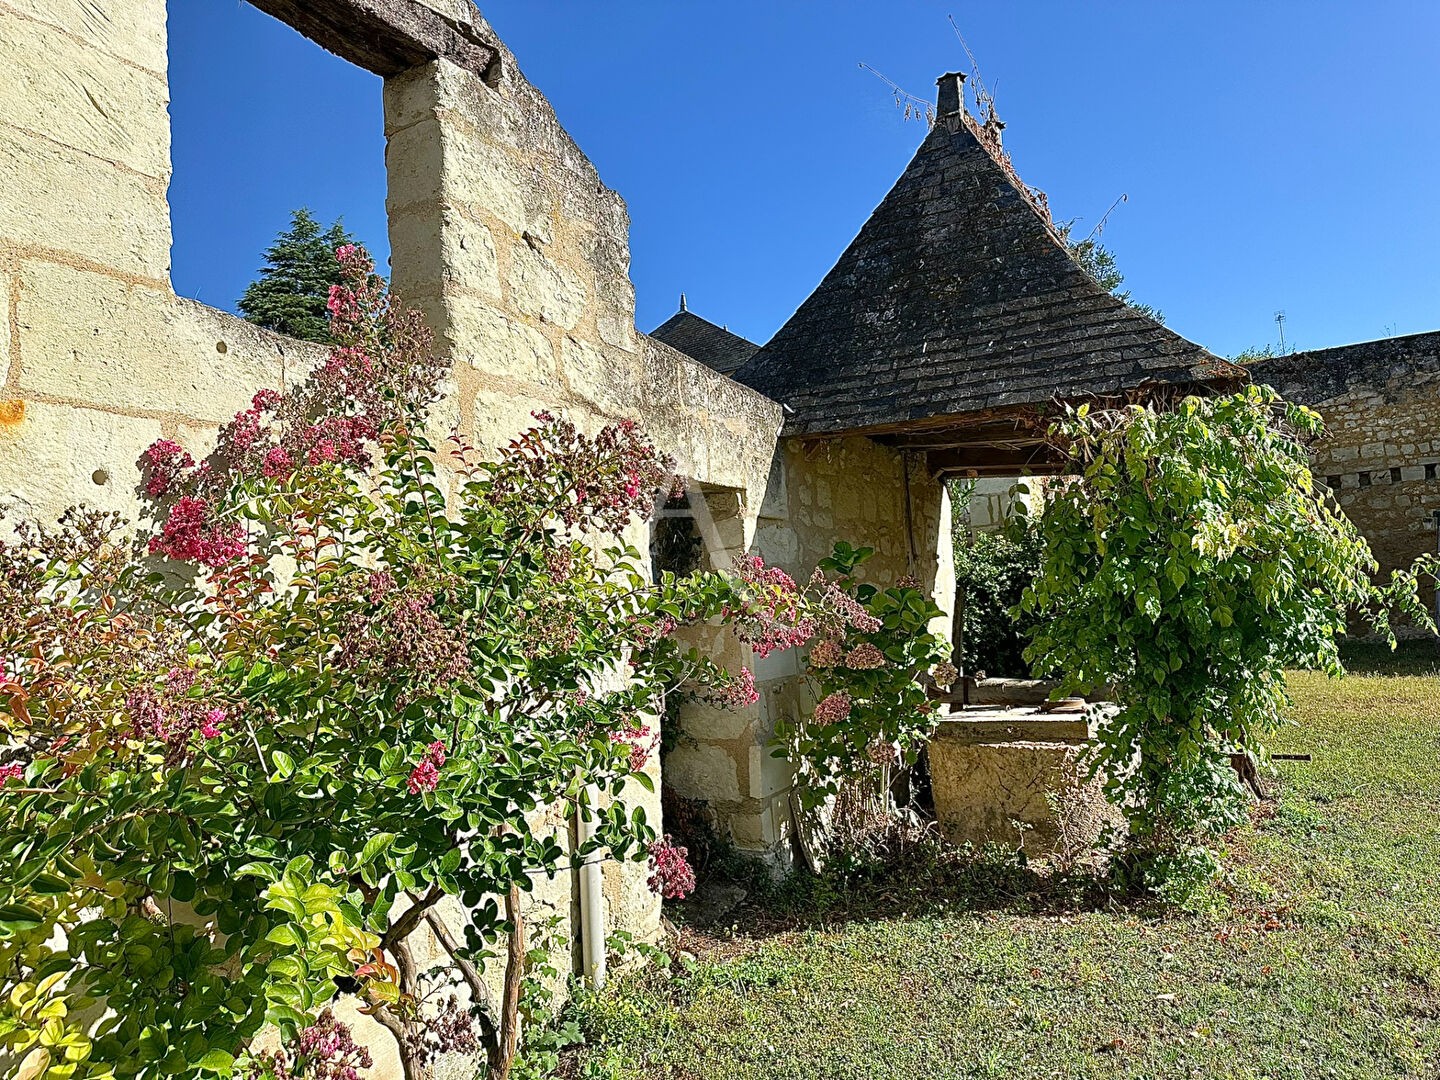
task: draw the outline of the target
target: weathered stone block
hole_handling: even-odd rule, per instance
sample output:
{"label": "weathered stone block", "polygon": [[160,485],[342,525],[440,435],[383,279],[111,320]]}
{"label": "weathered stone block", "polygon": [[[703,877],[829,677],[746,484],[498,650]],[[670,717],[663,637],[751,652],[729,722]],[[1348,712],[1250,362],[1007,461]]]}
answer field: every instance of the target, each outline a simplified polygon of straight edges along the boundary
{"label": "weathered stone block", "polygon": [[739,801],[741,796],[735,761],[726,749],[716,746],[682,744],[668,755],[665,763],[667,780],[672,789],[682,797],[700,799],[712,802]]}
{"label": "weathered stone block", "polygon": [[9,516],[50,522],[67,507],[82,502],[99,509],[118,511],[133,520],[139,513],[137,461],[145,449],[162,434],[157,420],[129,417],[93,410],[28,400],[19,421],[0,424],[0,496],[8,500]]}
{"label": "weathered stone block", "polygon": [[0,6],[0,78],[8,88],[4,121],[66,146],[127,167],[152,178],[163,179],[170,173],[170,132],[167,108],[168,92],[164,76],[116,62],[114,55]]}
{"label": "weathered stone block", "polygon": [[680,722],[685,734],[700,741],[717,742],[731,741],[742,737],[750,728],[754,720],[753,710],[747,709],[734,709],[709,705],[699,702],[687,702],[681,711]]}
{"label": "weathered stone block", "polygon": [[794,774],[793,766],[786,758],[774,756],[769,745],[756,745],[749,748],[748,777],[750,798],[765,799],[790,788]]}
{"label": "weathered stone block", "polygon": [[1077,723],[1073,717],[1056,718],[1057,734],[1053,741],[1044,737],[1048,719],[1027,711],[1025,715],[1016,714],[1016,723],[1023,723],[1025,739],[1015,739],[1002,720],[989,721],[997,728],[991,741],[976,735],[974,721],[943,721],[929,746],[930,771],[937,816],[946,839],[954,843],[995,844],[1024,848],[1031,854],[1049,854],[1061,849],[1072,855],[1094,842],[1111,815],[1097,784],[1085,780],[1079,758],[1083,748],[1072,741],[1069,729]]}
{"label": "weathered stone block", "polygon": [[513,245],[510,256],[509,295],[511,304],[521,313],[556,324],[569,331],[576,326],[584,312],[587,301],[587,289],[580,274],[533,249],[530,244],[521,241]]}
{"label": "weathered stone block", "polygon": [[447,208],[436,209],[413,207],[410,212],[398,215],[391,222],[391,263],[397,268],[396,295],[406,302],[440,297],[446,291],[490,301],[498,300],[501,294],[496,251],[490,232],[485,226],[472,221],[459,211]]}
{"label": "weathered stone block", "polygon": [[[631,364],[628,354],[605,350],[567,336],[564,341],[561,362],[565,381],[575,395],[592,404],[608,417],[635,417],[634,401],[639,376]],[[652,437],[659,435],[652,430]]]}
{"label": "weathered stone block", "polygon": [[485,141],[473,133],[452,124],[444,124],[445,183],[448,196],[468,209],[475,209],[495,216],[517,236],[524,232],[532,216],[547,216],[549,208],[542,191],[537,190],[537,178],[531,174],[501,146]]}
{"label": "weathered stone block", "polygon": [[120,59],[128,61],[162,75],[167,69],[166,0],[6,0],[7,5],[23,14],[84,40]]}
{"label": "weathered stone block", "polygon": [[10,320],[10,301],[13,278],[7,274],[0,273],[0,392],[2,392],[10,377],[12,356],[12,342]]}
{"label": "weathered stone block", "polygon": [[554,346],[548,337],[538,329],[516,320],[509,319],[492,307],[473,304],[464,308],[453,330],[453,338],[456,351],[455,359],[464,361],[477,370],[490,374],[556,387],[558,393],[557,372]]}
{"label": "weathered stone block", "polygon": [[158,290],[63,266],[28,262],[22,271],[19,313],[21,368],[20,391],[128,411],[159,412],[201,420],[228,421],[261,387],[281,385],[288,362],[303,371],[322,350],[271,334],[233,317]]}
{"label": "weathered stone block", "polygon": [[160,281],[168,280],[171,236],[168,207],[165,200],[165,182],[122,170],[103,160],[18,131],[7,130],[5,152],[0,157],[0,238],[20,246],[60,249],[129,273]]}
{"label": "weathered stone block", "polygon": [[753,852],[769,850],[782,842],[786,836],[777,824],[778,819],[788,822],[788,815],[781,819],[772,806],[768,805],[757,811],[746,810],[730,813],[727,824],[736,847]]}

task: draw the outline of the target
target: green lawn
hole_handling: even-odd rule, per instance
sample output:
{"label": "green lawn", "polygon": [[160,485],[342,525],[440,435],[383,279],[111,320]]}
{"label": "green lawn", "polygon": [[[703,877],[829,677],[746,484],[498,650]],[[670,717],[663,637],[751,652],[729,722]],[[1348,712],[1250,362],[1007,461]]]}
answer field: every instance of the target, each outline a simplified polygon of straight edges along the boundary
{"label": "green lawn", "polygon": [[630,976],[581,1006],[579,1019],[590,1044],[564,1063],[567,1076],[723,1080],[802,1078],[1101,1077],[1351,1078],[1440,1076],[1440,684],[1432,652],[1412,650],[1395,660],[1372,653],[1355,656],[1358,673],[1336,684],[1306,673],[1293,676],[1297,721],[1273,748],[1313,753],[1312,763],[1279,763],[1275,805],[1258,809],[1254,824],[1230,838],[1223,879],[1187,913],[1105,905],[1083,886],[1055,887],[995,859],[964,868],[919,867],[906,881],[796,889],[731,918],[739,929],[684,932],[682,945],[698,959]]}

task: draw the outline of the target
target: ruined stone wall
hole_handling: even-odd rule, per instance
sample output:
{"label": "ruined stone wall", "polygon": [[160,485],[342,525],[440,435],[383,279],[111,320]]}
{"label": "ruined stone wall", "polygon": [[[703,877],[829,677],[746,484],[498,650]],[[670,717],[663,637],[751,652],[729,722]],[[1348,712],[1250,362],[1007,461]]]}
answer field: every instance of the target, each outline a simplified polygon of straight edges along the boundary
{"label": "ruined stone wall", "polygon": [[[169,280],[171,229],[166,194],[171,169],[164,0],[0,0],[0,274],[0,495],[13,515],[43,520],[80,501],[137,515],[137,457],[156,437],[172,437],[200,456],[210,451],[215,430],[264,386],[279,386],[307,371],[319,352],[174,294]],[[625,212],[506,52],[503,67],[481,75],[440,59],[389,79],[385,92],[393,278],[402,297],[422,308],[455,370],[433,422],[436,436],[458,427],[479,445],[503,443],[529,422],[532,408],[561,409],[588,430],[619,417],[638,418],[687,475],[733,489],[752,532],[781,424],[779,406],[634,331]],[[660,903],[645,886],[643,865],[605,866],[606,927],[648,936],[658,931]],[[537,903],[560,917],[559,937],[576,944],[575,882],[567,875],[536,888]],[[490,33],[469,4],[434,0],[448,21],[471,20],[471,33]],[[564,814],[556,812],[535,825],[566,831]],[[655,821],[659,799],[637,790]]]}
{"label": "ruined stone wall", "polygon": [[[620,417],[636,418],[702,491],[718,536],[711,554],[716,566],[751,548],[797,574],[806,574],[839,537],[878,547],[868,573],[883,582],[912,572],[947,595],[953,583],[943,491],[910,461],[908,519],[904,457],[867,439],[777,446],[780,406],[635,331],[626,211],[468,0],[388,0],[372,9],[404,9],[408,26],[430,27],[464,56],[494,53],[498,62],[468,67],[409,39],[392,49],[373,39],[325,43],[351,59],[382,56],[393,282],[403,300],[421,309],[454,367],[431,435],[458,429],[478,446],[503,444],[540,408],[561,410],[588,431]],[[209,451],[217,428],[264,386],[280,387],[310,370],[320,352],[174,294],[170,282],[169,141],[165,0],[0,0],[0,304],[0,498],[16,515],[44,519],[79,501],[137,516],[137,456],[158,436],[174,438],[200,457]],[[755,663],[763,700],[750,712],[686,716],[685,728],[709,762],[675,764],[677,787],[711,802],[740,845],[782,856],[788,829],[788,767],[767,754],[776,715],[802,707],[794,656]],[[623,928],[642,938],[658,931],[660,911],[640,865],[604,867],[606,933]],[[560,938],[577,943],[576,884],[569,874],[536,887],[534,915],[557,915]],[[318,13],[344,7],[344,0],[297,5],[265,0],[267,11],[302,10],[340,35],[349,23]],[[710,649],[732,668],[755,661],[734,640],[716,630]],[[562,807],[536,819],[534,827],[569,831]],[[636,791],[655,821],[658,797]],[[412,67],[394,67],[418,49],[423,59]],[[417,949],[422,962],[435,951],[432,941]]]}
{"label": "ruined stone wall", "polygon": [[[875,547],[875,555],[861,568],[861,576],[883,587],[911,575],[932,591],[944,613],[933,628],[948,636],[954,588],[949,506],[943,485],[926,474],[917,456],[909,457],[864,437],[815,441],[786,439],[775,465],[749,549],[803,581],[839,540]],[[754,671],[760,700],[749,710],[720,710],[696,704],[682,713],[682,739],[665,761],[667,781],[679,795],[706,800],[720,825],[740,849],[764,854],[774,864],[787,866],[792,854],[791,763],[770,753],[777,721],[806,715],[815,703],[803,675],[805,658],[795,649],[762,658],[720,631],[700,643],[731,666],[747,665]]]}
{"label": "ruined stone wall", "polygon": [[[1290,355],[1257,364],[1251,373],[1256,381],[1271,384],[1287,398],[1317,408],[1326,422],[1326,437],[1316,445],[1314,471],[1336,494],[1340,505],[1370,543],[1384,573],[1409,566],[1421,553],[1436,550],[1435,512],[1440,510],[1440,331]],[[1433,607],[1433,590],[1425,588],[1426,601]]]}
{"label": "ruined stone wall", "polygon": [[280,386],[314,359],[316,351],[174,294],[169,282],[171,231],[166,192],[171,172],[164,1],[151,0],[3,0],[0,6],[0,222],[0,502],[12,516],[49,518],[78,501],[136,516],[136,458],[161,435],[199,446],[261,386]]}

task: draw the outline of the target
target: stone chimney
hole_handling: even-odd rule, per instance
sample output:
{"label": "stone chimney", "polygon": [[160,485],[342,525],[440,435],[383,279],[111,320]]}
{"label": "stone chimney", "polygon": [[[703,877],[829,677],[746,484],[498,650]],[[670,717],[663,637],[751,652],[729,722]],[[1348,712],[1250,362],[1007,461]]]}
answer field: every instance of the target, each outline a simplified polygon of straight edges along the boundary
{"label": "stone chimney", "polygon": [[964,110],[964,86],[967,76],[960,71],[943,74],[937,81],[938,90],[937,105],[937,114],[942,117],[958,114]]}

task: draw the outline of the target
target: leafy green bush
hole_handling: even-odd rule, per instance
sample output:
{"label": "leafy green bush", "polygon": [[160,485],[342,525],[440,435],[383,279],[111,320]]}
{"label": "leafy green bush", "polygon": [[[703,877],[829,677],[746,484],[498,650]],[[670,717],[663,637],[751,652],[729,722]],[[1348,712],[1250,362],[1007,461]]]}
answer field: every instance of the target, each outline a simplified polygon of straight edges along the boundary
{"label": "leafy green bush", "polygon": [[1031,670],[1023,654],[1033,631],[1034,618],[1017,610],[1025,590],[1039,573],[1043,541],[1035,518],[1017,514],[1002,531],[973,533],[958,529],[953,546],[957,583],[957,604],[963,604],[963,658],[966,674],[984,671],[988,676],[1027,678]]}
{"label": "leafy green bush", "polygon": [[1118,711],[1101,726],[1092,764],[1104,774],[1107,794],[1130,821],[1131,857],[1121,862],[1149,880],[1198,877],[1214,865],[1204,842],[1242,819],[1244,800],[1229,754],[1260,749],[1261,740],[1280,723],[1287,704],[1284,668],[1305,667],[1343,674],[1338,647],[1350,610],[1360,611],[1381,633],[1389,633],[1387,612],[1397,608],[1424,625],[1430,621],[1418,602],[1415,572],[1398,572],[1384,588],[1370,582],[1376,565],[1364,538],[1311,476],[1305,440],[1322,433],[1319,414],[1281,401],[1272,389],[1255,386],[1217,399],[1187,398],[1170,412],[1137,406],[1115,411],[1070,410],[1051,432],[1068,453],[1076,474],[1053,491],[1039,525],[1044,547],[1040,573],[1024,596],[1021,608],[1039,621],[1026,656],[1042,674],[1060,677],[1062,694],[1087,694],[1112,685]]}

